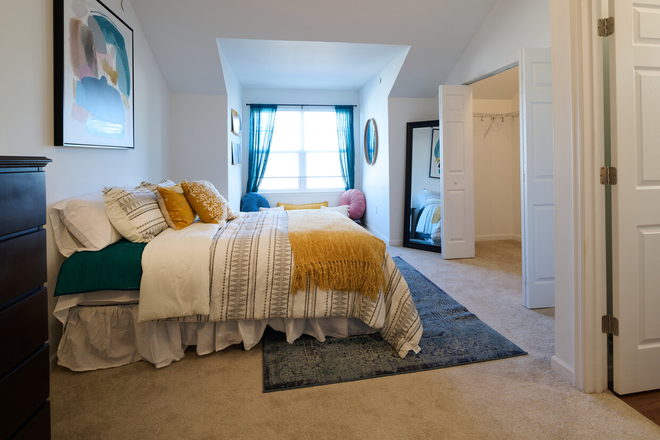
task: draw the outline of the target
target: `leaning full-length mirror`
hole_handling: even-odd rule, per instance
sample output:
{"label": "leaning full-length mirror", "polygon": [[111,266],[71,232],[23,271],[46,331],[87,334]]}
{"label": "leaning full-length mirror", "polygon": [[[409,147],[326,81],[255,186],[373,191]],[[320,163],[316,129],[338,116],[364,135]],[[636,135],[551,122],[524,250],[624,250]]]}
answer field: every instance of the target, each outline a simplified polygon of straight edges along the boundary
{"label": "leaning full-length mirror", "polygon": [[439,120],[433,121],[411,122],[407,124],[406,180],[404,224],[404,246],[419,249],[441,252],[441,191],[442,187],[439,138]]}

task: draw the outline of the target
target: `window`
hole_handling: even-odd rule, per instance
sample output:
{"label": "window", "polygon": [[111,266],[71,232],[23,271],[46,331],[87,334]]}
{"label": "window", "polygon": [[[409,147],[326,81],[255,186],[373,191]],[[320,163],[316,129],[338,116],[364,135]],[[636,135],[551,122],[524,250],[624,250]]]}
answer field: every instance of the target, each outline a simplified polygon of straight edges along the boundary
{"label": "window", "polygon": [[269,156],[264,176],[259,189],[268,191],[287,190],[344,190],[344,183],[341,171],[337,133],[336,113],[333,107],[306,109],[281,106],[277,111]]}

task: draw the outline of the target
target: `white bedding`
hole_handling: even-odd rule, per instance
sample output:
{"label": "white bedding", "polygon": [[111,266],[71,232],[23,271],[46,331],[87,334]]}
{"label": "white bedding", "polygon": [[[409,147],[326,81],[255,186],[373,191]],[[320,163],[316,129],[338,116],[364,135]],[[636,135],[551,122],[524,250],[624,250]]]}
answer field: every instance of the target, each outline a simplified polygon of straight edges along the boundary
{"label": "white bedding", "polygon": [[[256,320],[277,318],[298,319],[333,317],[358,318],[371,327],[380,330],[382,335],[397,351],[402,358],[411,350],[419,352],[418,343],[422,333],[421,322],[406,283],[391,257],[386,252],[383,264],[384,275],[388,283],[376,301],[355,292],[324,291],[313,285],[295,294],[290,294],[291,277],[293,270],[293,256],[288,237],[288,216],[287,212],[265,211],[250,213],[242,213],[240,217],[214,230],[213,225],[195,224],[180,231],[168,231],[150,242],[143,253],[143,271],[138,321],[171,320],[190,322]],[[203,252],[211,257],[196,255]],[[204,269],[211,274],[203,274]]]}
{"label": "white bedding", "polygon": [[[197,354],[203,355],[222,350],[232,345],[243,343],[244,349],[249,350],[260,342],[267,325],[286,334],[288,343],[292,343],[304,333],[323,341],[328,337],[343,337],[377,332],[358,319],[334,318],[289,319],[213,322],[173,322],[139,323],[137,318],[139,305],[135,304],[126,304],[110,306],[75,306],[69,309],[61,308],[67,301],[61,296],[57,307],[68,312],[65,328],[58,349],[58,364],[74,371],[86,371],[116,367],[142,360],[148,361],[159,369],[183,358],[187,347],[195,344]],[[106,299],[114,293],[108,291]]]}

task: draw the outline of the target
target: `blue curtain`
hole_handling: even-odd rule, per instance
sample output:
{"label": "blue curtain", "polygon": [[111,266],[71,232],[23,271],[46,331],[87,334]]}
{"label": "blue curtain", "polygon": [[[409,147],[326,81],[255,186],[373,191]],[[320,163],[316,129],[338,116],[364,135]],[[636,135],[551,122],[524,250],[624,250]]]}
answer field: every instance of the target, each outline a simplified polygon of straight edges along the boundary
{"label": "blue curtain", "polygon": [[353,106],[335,106],[340,161],[343,179],[345,184],[345,190],[354,189],[354,134],[353,111]]}
{"label": "blue curtain", "polygon": [[270,105],[252,104],[250,114],[250,142],[249,151],[247,188],[246,193],[257,192],[264,175],[268,159],[273,133],[277,109],[277,105]]}

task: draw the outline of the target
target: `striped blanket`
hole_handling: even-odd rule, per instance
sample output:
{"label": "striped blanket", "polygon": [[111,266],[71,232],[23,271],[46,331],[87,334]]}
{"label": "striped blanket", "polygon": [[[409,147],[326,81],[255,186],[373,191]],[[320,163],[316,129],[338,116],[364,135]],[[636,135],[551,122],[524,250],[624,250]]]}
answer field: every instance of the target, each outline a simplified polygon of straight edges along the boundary
{"label": "striped blanket", "polygon": [[[148,244],[143,256],[143,277],[140,296],[140,321],[165,320],[200,321],[257,320],[275,318],[310,318],[333,317],[358,318],[379,332],[397,351],[402,358],[411,350],[419,352],[418,344],[422,333],[422,325],[407,285],[391,257],[386,253],[382,263],[387,285],[375,301],[355,292],[325,291],[309,284],[295,295],[289,293],[294,265],[288,234],[288,214],[284,211],[266,211],[243,214],[212,234],[208,229],[201,234],[209,237],[210,255],[195,262],[196,268],[205,263],[210,275],[192,283],[186,280],[186,292],[179,291],[176,284],[192,269],[185,264],[171,265],[171,246],[180,246],[176,231],[169,232],[161,241],[162,234]],[[169,275],[159,268],[167,267]]]}

